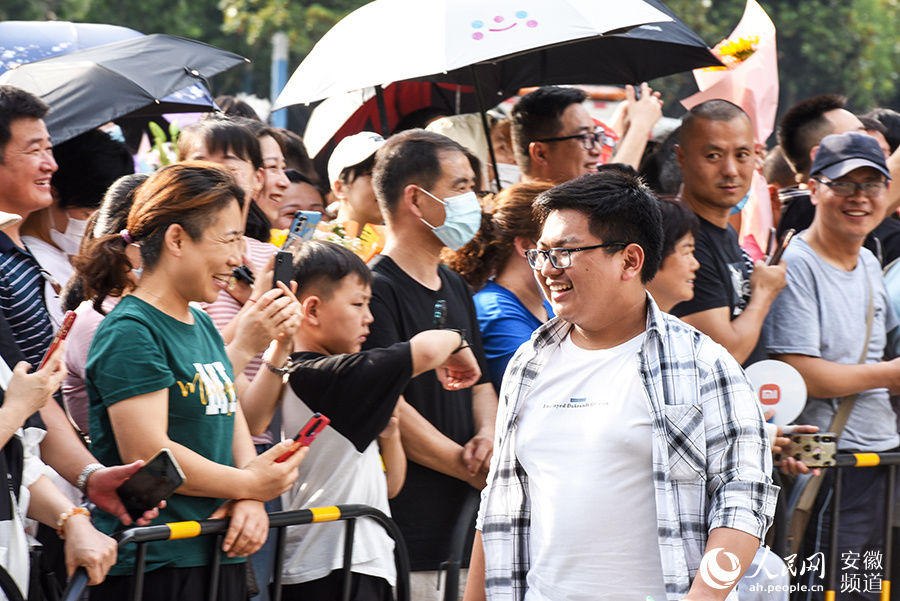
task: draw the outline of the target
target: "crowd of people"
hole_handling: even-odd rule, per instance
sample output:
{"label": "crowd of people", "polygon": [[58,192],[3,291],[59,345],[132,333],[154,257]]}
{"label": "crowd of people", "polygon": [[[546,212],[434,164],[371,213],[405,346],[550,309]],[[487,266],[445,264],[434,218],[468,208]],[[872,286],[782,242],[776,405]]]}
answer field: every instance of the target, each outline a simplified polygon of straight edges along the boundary
{"label": "crowd of people", "polygon": [[[605,165],[600,154],[610,135],[590,116],[579,88],[544,86],[520,98],[506,119],[491,118],[491,132],[466,116],[433,117],[386,137],[367,131],[339,140],[320,175],[296,134],[268,126],[234,99],[180,131],[176,163],[136,175],[130,150],[100,129],[54,146],[43,120],[50,108],[26,91],[0,85],[0,469],[10,492],[0,502],[0,567],[26,598],[42,598],[81,566],[89,572],[91,599],[123,599],[132,594],[135,548],[117,548],[112,535],[134,522],[115,490],[161,449],[169,449],[185,475],[178,491],[135,521],[140,525],[230,517],[220,549],[203,537],[147,544],[143,596],[147,600],[200,599],[216,576],[220,600],[267,599],[277,570],[284,600],[337,599],[348,585],[353,601],[389,601],[397,584],[393,541],[374,522],[357,525],[347,584],[341,524],[289,526],[279,566],[267,515],[273,511],[361,502],[392,515],[410,552],[412,600],[445,599],[441,574],[452,553],[452,534],[473,519],[462,508],[481,500],[458,596],[464,600],[787,599],[788,565],[763,553],[780,494],[809,485],[814,502],[799,555],[828,552],[833,478],[789,457],[773,469],[773,456],[789,442],[764,414],[743,368],[768,357],[784,361],[801,373],[810,394],[794,432],[835,431],[840,451],[883,452],[900,448],[893,394],[900,394],[895,260],[900,257],[899,114],[885,108],[854,116],[839,95],[811,97],[788,110],[778,127],[778,147],[765,149],[744,109],[723,99],[692,107],[665,140],[650,139],[663,110],[660,95],[645,84],[628,92],[613,128],[619,140]],[[838,550],[859,553],[884,551],[885,469],[850,470],[842,480]],[[780,263],[751,260],[736,231],[755,173],[766,174],[778,231],[797,230]],[[273,280],[276,253],[296,212],[317,212],[329,225],[293,249],[291,283]],[[824,599],[822,575],[812,569],[795,579],[796,599]],[[331,423],[310,447],[290,439],[317,412]],[[67,310],[77,315],[65,342],[44,358]],[[881,590],[843,590],[840,599],[874,599]]]}

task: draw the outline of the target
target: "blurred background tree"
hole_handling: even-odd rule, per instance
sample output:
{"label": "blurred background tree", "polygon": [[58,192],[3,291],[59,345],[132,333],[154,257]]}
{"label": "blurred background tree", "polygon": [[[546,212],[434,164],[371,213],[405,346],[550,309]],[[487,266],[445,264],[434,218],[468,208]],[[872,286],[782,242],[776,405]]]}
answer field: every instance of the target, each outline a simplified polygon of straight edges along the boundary
{"label": "blurred background tree", "polygon": [[[197,39],[246,56],[254,62],[249,66],[232,70],[214,78],[214,94],[245,92],[268,97],[272,33],[286,31],[290,41],[289,71],[293,70],[321,36],[343,16],[366,2],[359,0],[145,0],[4,0],[0,8],[0,19],[54,19],[111,23],[131,27],[145,33],[166,33]],[[900,107],[900,0],[760,0],[777,27],[781,92],[780,113],[802,98],[826,92],[847,94],[853,110],[863,112],[875,106]],[[742,16],[745,0],[663,0],[711,46],[730,33]],[[667,115],[678,117],[684,112],[677,100],[697,91],[691,74],[680,74],[650,82],[665,95]],[[366,52],[364,47],[348,48],[348,52]]]}

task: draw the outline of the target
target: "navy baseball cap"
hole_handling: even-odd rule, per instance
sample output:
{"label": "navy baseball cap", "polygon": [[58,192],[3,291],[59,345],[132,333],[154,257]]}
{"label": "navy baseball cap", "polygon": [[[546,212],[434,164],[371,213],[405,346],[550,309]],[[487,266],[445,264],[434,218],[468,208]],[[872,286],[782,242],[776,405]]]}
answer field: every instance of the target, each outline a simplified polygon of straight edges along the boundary
{"label": "navy baseball cap", "polygon": [[870,167],[877,170],[891,180],[890,173],[887,167],[884,154],[877,141],[869,135],[859,132],[849,132],[841,134],[832,134],[824,137],[820,143],[810,172],[811,176],[821,174],[832,180],[839,178],[856,169],[863,167]]}

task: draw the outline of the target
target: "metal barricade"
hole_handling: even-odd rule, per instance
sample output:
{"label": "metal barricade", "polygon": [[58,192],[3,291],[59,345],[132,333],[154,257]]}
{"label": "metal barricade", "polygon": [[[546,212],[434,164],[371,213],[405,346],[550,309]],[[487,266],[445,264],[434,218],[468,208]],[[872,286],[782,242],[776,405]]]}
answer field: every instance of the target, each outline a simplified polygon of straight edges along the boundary
{"label": "metal barricade", "polygon": [[[271,601],[281,601],[281,567],[284,558],[285,530],[286,526],[345,521],[343,574],[344,578],[342,601],[348,601],[351,590],[350,576],[356,519],[371,518],[381,525],[395,542],[394,554],[397,573],[396,596],[397,601],[410,601],[409,580],[409,559],[405,543],[396,524],[380,510],[365,505],[349,504],[269,513],[269,527],[278,529],[276,541],[275,570]],[[228,527],[228,519],[179,522],[127,529],[117,536],[119,547],[132,543],[137,544],[132,601],[142,601],[144,570],[146,556],[146,543],[150,542],[182,539],[205,535],[217,535],[215,549],[219,549]],[[88,578],[86,571],[80,567],[73,576],[63,596],[63,601],[77,601],[87,584]],[[215,550],[211,564],[209,600],[216,601],[221,554]]]}
{"label": "metal barricade", "polygon": [[839,517],[841,498],[841,486],[843,470],[849,468],[865,468],[883,466],[888,468],[885,490],[884,562],[884,575],[881,582],[882,589],[880,595],[881,601],[889,601],[891,589],[891,565],[893,516],[897,465],[900,465],[900,452],[884,452],[882,453],[867,453],[839,454],[835,455],[836,463],[834,467],[835,475],[833,483],[832,514],[832,525],[830,535],[827,572],[828,572],[825,594],[826,601],[832,601],[836,598],[839,549],[838,548]]}
{"label": "metal barricade", "polygon": [[439,571],[446,571],[444,601],[455,601],[459,598],[460,572],[463,561],[467,551],[466,544],[470,539],[475,525],[475,521],[480,503],[480,493],[471,488],[460,509],[460,513],[450,539],[450,557],[440,565]]}

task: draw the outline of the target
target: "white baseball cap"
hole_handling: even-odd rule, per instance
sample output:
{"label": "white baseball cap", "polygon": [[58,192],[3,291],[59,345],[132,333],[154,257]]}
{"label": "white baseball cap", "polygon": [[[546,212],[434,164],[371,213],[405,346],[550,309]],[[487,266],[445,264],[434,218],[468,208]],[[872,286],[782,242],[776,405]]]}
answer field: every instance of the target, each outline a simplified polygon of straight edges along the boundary
{"label": "white baseball cap", "polygon": [[17,214],[0,211],[0,230],[10,226],[22,221],[22,217]]}
{"label": "white baseball cap", "polygon": [[327,167],[329,182],[332,186],[339,178],[342,171],[347,168],[358,164],[368,159],[385,143],[385,139],[376,133],[364,131],[354,135],[343,138],[335,148],[329,159]]}

